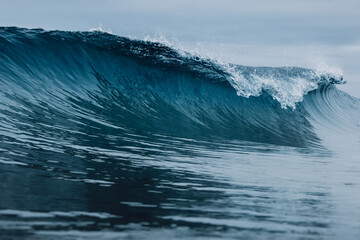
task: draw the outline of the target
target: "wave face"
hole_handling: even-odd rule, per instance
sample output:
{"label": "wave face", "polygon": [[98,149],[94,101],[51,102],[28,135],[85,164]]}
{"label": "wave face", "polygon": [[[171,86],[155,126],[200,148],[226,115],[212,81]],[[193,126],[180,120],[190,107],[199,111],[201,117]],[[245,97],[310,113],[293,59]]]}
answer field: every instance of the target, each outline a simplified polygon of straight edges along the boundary
{"label": "wave face", "polygon": [[[212,238],[223,236],[228,239],[236,238],[296,238],[311,239],[320,236],[328,239],[334,231],[340,235],[359,234],[357,226],[346,225],[359,217],[359,205],[332,186],[342,186],[333,175],[342,176],[350,190],[357,192],[358,175],[349,173],[348,169],[355,173],[358,166],[354,152],[358,145],[360,101],[337,89],[335,85],[344,83],[342,75],[336,72],[290,67],[253,67],[227,64],[170,48],[160,43],[129,39],[101,32],[71,32],[1,27],[0,35],[0,189],[3,194],[0,201],[0,232],[13,236],[15,228],[21,236],[31,236],[39,230],[42,235],[35,239],[52,239],[70,234],[67,239],[100,239],[96,232],[117,232],[106,239],[115,239],[119,231],[135,230],[124,237],[139,238],[150,230],[157,229],[154,236],[176,237],[171,229],[176,228],[182,236]],[[347,152],[338,159],[332,158],[339,152]],[[336,206],[342,202],[353,211]],[[338,164],[347,158],[347,168]],[[87,230],[89,235],[80,235]]]}
{"label": "wave face", "polygon": [[[272,68],[268,67],[251,67],[228,64],[221,64],[186,53],[180,53],[162,44],[133,40],[99,32],[70,32],[1,28],[0,40],[1,56],[0,74],[2,116],[1,120],[15,130],[25,123],[33,126],[34,118],[38,124],[26,130],[39,131],[55,121],[61,121],[61,128],[66,131],[76,128],[77,122],[88,122],[120,131],[140,131],[159,134],[167,134],[183,137],[218,137],[293,146],[307,146],[316,143],[318,139],[313,131],[301,102],[308,92],[337,83],[344,83],[341,74],[337,74],[293,67]],[[9,118],[14,119],[9,123]]]}

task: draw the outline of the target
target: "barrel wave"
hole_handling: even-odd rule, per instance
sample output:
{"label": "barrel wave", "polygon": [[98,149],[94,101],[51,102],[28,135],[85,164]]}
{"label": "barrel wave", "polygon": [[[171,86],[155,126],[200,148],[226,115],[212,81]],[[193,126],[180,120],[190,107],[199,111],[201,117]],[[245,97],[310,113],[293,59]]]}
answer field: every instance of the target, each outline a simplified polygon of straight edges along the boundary
{"label": "barrel wave", "polygon": [[[5,225],[1,229],[11,236],[15,233],[7,230],[19,228],[24,236],[41,231],[45,239],[56,239],[56,230],[68,231],[69,239],[79,239],[78,231],[118,231],[129,224],[141,224],[135,229],[139,235],[148,225],[162,230],[180,226],[187,227],[183,236],[215,237],[219,228],[229,239],[239,237],[237,230],[252,238],[262,235],[288,238],[290,233],[309,239],[315,234],[327,237],[336,235],[327,235],[337,219],[335,213],[333,221],[325,222],[329,207],[328,190],[316,176],[327,178],[325,168],[309,163],[308,158],[330,157],[340,146],[334,139],[347,139],[356,145],[359,139],[360,100],[337,89],[335,85],[345,83],[342,74],[334,71],[293,67],[250,67],[221,62],[172,48],[160,43],[130,39],[102,32],[72,32],[0,27],[0,157],[2,190],[6,193],[0,202],[0,219]],[[263,160],[252,162],[260,174],[250,175],[252,167],[245,156]],[[293,175],[278,181],[276,171],[281,168],[279,176],[288,172]],[[40,217],[43,222],[49,221],[54,225],[35,223]],[[288,155],[297,160],[287,164]],[[169,238],[175,237],[168,232],[161,232]],[[290,202],[301,194],[302,200]],[[313,180],[303,181],[304,174]],[[310,186],[320,186],[317,190],[311,190]],[[354,149],[354,145],[348,144],[349,151]],[[85,225],[90,219],[95,224]],[[287,192],[289,199],[281,198]],[[242,169],[239,174],[232,169]],[[265,170],[264,166],[276,166]],[[202,229],[211,229],[206,234]],[[99,239],[97,234],[89,236]],[[301,213],[294,210],[303,209]],[[347,181],[358,181],[354,178]]]}

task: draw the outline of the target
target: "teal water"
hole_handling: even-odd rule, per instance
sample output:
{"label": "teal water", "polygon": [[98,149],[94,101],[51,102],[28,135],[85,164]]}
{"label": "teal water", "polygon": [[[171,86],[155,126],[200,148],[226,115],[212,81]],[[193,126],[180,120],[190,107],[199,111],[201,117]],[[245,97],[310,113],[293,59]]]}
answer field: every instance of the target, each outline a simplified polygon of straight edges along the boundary
{"label": "teal water", "polygon": [[0,28],[0,238],[8,239],[219,239],[357,239],[360,235],[360,162],[360,100],[338,90],[335,85],[344,83],[343,77],[335,73],[294,67],[251,67],[225,64],[172,49],[162,44],[133,40],[103,33],[47,31],[12,28]]}

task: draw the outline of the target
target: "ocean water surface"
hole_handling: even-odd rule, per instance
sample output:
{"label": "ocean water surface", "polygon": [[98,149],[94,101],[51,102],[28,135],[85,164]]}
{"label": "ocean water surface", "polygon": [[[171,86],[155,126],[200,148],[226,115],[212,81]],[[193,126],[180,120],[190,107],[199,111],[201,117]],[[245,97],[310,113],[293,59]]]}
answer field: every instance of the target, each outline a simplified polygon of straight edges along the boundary
{"label": "ocean water surface", "polygon": [[102,32],[71,32],[9,27],[0,27],[0,239],[266,239],[360,239],[360,100],[338,89],[337,86],[346,82],[341,73],[330,69],[311,69],[296,67],[254,67],[225,63],[199,55],[175,49],[158,42],[131,39]]}

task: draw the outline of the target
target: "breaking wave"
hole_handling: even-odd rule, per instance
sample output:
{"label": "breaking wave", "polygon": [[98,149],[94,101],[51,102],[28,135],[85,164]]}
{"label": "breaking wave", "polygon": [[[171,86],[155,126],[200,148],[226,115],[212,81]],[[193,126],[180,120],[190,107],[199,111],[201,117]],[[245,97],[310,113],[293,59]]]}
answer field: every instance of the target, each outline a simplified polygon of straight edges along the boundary
{"label": "breaking wave", "polygon": [[133,134],[164,134],[178,137],[216,139],[223,138],[301,147],[318,145],[319,141],[311,123],[314,113],[312,105],[303,103],[316,103],[318,108],[336,104],[339,108],[352,102],[358,108],[358,100],[336,89],[334,85],[344,83],[342,73],[293,67],[253,67],[222,63],[185,52],[173,49],[163,44],[154,42],[135,40],[101,32],[79,32],[47,31],[40,29],[23,29],[12,27],[2,27],[0,31],[0,136],[2,140],[35,142],[51,142],[53,147],[69,146],[76,143],[86,134],[100,141],[104,141],[102,134],[110,131],[116,135]]}

